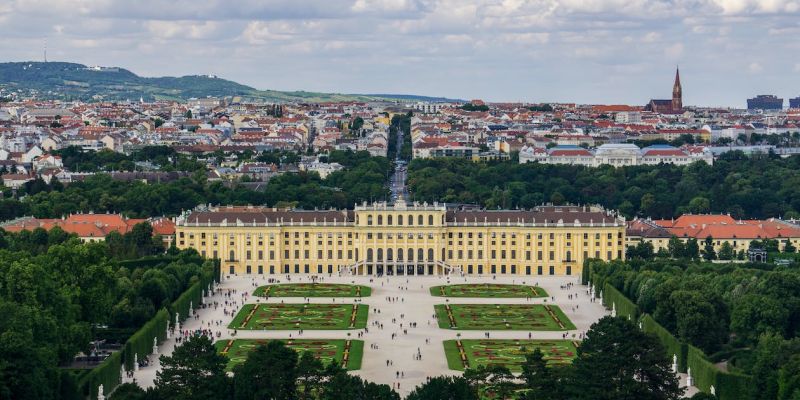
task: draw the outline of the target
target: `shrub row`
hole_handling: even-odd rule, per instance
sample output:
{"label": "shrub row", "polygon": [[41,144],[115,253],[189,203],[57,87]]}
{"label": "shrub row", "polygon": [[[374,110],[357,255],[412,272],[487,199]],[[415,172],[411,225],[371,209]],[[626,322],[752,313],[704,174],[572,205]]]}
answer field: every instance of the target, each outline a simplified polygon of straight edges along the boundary
{"label": "shrub row", "polygon": [[640,312],[638,306],[630,300],[623,294],[609,283],[605,283],[603,290],[603,303],[606,307],[611,308],[615,305],[617,315],[629,318],[634,321],[638,319]]}
{"label": "shrub row", "polygon": [[701,350],[693,346],[688,346],[687,363],[691,371],[695,386],[704,392],[710,392],[711,386],[714,386],[717,397],[723,400],[744,400],[749,398],[750,387],[752,380],[750,376],[723,371],[711,362]]}
{"label": "shrub row", "polygon": [[122,352],[114,352],[105,360],[99,365],[81,377],[78,381],[78,386],[84,396],[88,396],[91,399],[96,399],[98,394],[99,385],[104,385],[104,395],[109,393],[121,382],[121,369],[123,356]]}
{"label": "shrub row", "polygon": [[141,361],[148,355],[152,353],[153,343],[153,338],[157,338],[157,342],[160,343],[166,338],[166,332],[170,319],[170,313],[165,309],[161,309],[158,313],[133,335],[127,341],[124,348],[126,370],[134,370],[134,355],[138,355],[138,360]]}
{"label": "shrub row", "polygon": [[643,329],[645,332],[655,334],[667,351],[668,357],[672,360],[673,356],[677,354],[678,368],[678,372],[686,372],[687,368],[687,345],[676,338],[665,328],[652,318],[649,314],[645,314],[641,320]]}

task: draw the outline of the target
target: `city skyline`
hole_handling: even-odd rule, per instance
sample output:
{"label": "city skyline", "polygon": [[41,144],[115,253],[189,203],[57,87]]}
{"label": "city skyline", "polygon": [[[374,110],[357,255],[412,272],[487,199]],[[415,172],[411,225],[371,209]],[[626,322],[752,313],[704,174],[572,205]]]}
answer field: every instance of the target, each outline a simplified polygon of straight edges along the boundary
{"label": "city skyline", "polygon": [[795,1],[747,1],[713,0],[694,2],[539,1],[533,2],[363,1],[295,3],[274,0],[265,4],[245,2],[232,9],[220,2],[163,4],[154,2],[127,3],[87,0],[76,3],[53,0],[12,2],[0,8],[0,46],[8,61],[42,60],[46,41],[48,60],[124,67],[144,76],[213,74],[261,89],[294,90],[347,93],[396,93],[497,101],[560,102],[645,105],[649,99],[668,97],[675,65],[681,65],[685,105],[745,107],[745,99],[764,93],[792,99],[800,93],[798,45],[790,39],[800,30],[796,17],[800,7]]}

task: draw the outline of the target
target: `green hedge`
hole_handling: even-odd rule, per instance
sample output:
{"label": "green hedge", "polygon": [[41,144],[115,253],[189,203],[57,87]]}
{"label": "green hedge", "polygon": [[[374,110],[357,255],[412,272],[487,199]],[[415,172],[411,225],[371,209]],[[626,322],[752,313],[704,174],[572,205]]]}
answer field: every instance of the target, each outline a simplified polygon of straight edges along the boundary
{"label": "green hedge", "polygon": [[638,307],[622,293],[610,284],[606,283],[603,289],[603,303],[607,308],[612,308],[612,304],[616,306],[616,311],[618,316],[630,317],[634,321],[638,319],[640,313]]}
{"label": "green hedge", "polygon": [[687,364],[687,345],[681,342],[676,338],[665,328],[653,319],[649,314],[645,314],[641,320],[643,329],[645,332],[655,334],[666,349],[668,356],[671,362],[673,355],[677,355],[678,359],[678,368],[679,372],[686,372]]}
{"label": "green hedge", "polygon": [[133,335],[129,339],[126,343],[125,348],[125,365],[127,370],[132,370],[134,367],[134,355],[138,353],[138,360],[142,360],[148,355],[152,353],[153,343],[153,338],[157,338],[158,343],[163,342],[166,337],[166,332],[170,316],[169,312],[165,309],[161,309],[158,313]]}
{"label": "green hedge", "polygon": [[83,394],[91,399],[96,399],[98,393],[99,385],[103,384],[105,394],[110,393],[121,381],[121,369],[123,356],[122,352],[114,352],[105,360],[102,363],[80,378],[78,382],[78,386]]}
{"label": "green hedge", "polygon": [[708,360],[704,353],[699,349],[693,346],[688,346],[688,366],[691,368],[692,376],[694,380],[694,386],[704,392],[709,393],[712,385],[714,386],[717,397],[722,400],[745,400],[749,398],[748,394],[753,380],[750,376],[722,371],[717,368],[715,364]]}
{"label": "green hedge", "polygon": [[715,385],[717,396],[722,400],[744,400],[749,399],[748,393],[749,395],[752,385],[752,377],[745,375],[719,371],[717,374],[717,384]]}
{"label": "green hedge", "polygon": [[691,374],[693,378],[695,387],[706,393],[710,392],[710,387],[714,385],[716,389],[716,377],[718,370],[716,366],[708,360],[703,352],[694,346],[688,345],[687,360],[687,365],[691,370]]}
{"label": "green hedge", "polygon": [[[209,270],[204,270],[200,277],[171,304],[172,313],[178,313],[181,321],[185,320],[187,318],[190,305],[195,309],[199,308],[203,295],[203,291],[207,289],[210,283],[215,280],[215,273]],[[174,315],[171,320],[174,321]]]}

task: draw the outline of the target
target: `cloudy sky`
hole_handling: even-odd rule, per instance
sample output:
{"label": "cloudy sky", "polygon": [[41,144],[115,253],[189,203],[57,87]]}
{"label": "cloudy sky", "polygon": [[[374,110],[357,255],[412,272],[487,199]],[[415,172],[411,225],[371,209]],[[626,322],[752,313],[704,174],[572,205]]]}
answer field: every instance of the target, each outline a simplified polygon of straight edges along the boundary
{"label": "cloudy sky", "polygon": [[214,74],[262,89],[295,90],[354,93],[401,93],[505,101],[555,101],[644,104],[651,98],[670,98],[675,66],[680,64],[685,104],[743,106],[746,97],[770,92],[786,98],[800,96],[800,0],[159,0],[1,0],[0,5],[0,61],[41,60],[46,37],[49,60],[124,67],[144,76]]}

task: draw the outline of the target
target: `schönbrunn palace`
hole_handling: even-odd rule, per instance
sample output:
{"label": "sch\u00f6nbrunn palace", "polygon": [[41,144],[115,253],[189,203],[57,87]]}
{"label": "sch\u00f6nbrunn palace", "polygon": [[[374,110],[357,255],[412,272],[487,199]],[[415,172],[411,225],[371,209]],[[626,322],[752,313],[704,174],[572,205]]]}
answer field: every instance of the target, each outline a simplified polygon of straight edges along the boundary
{"label": "sch\u00f6nbrunn palace", "polygon": [[393,206],[383,203],[363,204],[352,210],[292,210],[247,206],[200,207],[182,214],[176,221],[176,243],[178,248],[194,248],[204,256],[220,259],[224,275],[314,274],[389,275],[438,275],[454,273],[473,275],[580,275],[584,259],[595,258],[607,260],[624,258],[626,222],[624,218],[597,206],[542,206],[529,210],[479,210],[449,209],[443,204],[408,204],[400,198]]}

